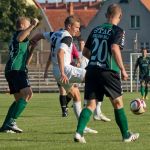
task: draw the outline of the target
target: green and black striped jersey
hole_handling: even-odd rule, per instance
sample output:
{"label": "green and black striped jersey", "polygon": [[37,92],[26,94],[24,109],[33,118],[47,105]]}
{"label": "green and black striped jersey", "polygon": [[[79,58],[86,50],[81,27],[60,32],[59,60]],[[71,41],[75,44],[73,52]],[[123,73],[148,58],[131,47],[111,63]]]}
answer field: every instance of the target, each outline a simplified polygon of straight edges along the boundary
{"label": "green and black striped jersey", "polygon": [[111,50],[111,46],[112,44],[116,44],[119,45],[120,49],[123,49],[124,45],[125,36],[125,32],[119,27],[118,26],[107,23],[105,23],[93,29],[91,33],[88,38],[87,43],[86,41],[85,47],[89,49],[91,52],[91,56],[89,60],[89,63],[87,68],[101,68],[114,71],[119,72],[120,70],[112,54]]}
{"label": "green and black striped jersey", "polygon": [[10,71],[15,70],[26,71],[26,65],[27,59],[29,52],[28,48],[29,44],[29,40],[27,37],[24,41],[20,42],[17,41],[17,38],[18,34],[22,31],[18,31],[16,32],[15,32],[10,43],[9,48],[9,53],[8,60],[6,64],[5,71],[6,73]]}

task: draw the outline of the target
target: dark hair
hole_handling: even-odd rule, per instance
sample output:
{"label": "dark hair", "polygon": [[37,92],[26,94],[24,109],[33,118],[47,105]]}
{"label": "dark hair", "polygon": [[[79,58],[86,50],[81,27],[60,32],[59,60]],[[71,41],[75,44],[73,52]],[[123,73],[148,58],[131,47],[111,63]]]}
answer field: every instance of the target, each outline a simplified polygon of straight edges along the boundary
{"label": "dark hair", "polygon": [[77,16],[71,15],[73,16],[68,16],[65,20],[64,24],[66,28],[70,23],[71,25],[74,24],[75,22],[79,22],[80,24],[80,20]]}

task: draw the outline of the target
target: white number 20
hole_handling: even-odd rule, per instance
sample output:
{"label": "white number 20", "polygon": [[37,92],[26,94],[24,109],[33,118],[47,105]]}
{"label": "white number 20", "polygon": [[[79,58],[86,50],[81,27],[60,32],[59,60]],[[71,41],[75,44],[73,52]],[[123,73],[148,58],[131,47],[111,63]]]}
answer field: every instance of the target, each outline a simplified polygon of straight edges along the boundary
{"label": "white number 20", "polygon": [[[97,53],[91,57],[91,60],[95,60],[97,57],[98,61],[103,62],[106,60],[107,56],[108,49],[107,42],[106,40],[102,40],[100,44],[99,41],[99,39],[95,38],[93,42],[94,42],[94,48],[92,52],[92,55],[97,49],[98,51],[98,53]],[[102,50],[104,54],[103,58],[102,56]],[[105,44],[105,48],[103,51],[104,46]]]}

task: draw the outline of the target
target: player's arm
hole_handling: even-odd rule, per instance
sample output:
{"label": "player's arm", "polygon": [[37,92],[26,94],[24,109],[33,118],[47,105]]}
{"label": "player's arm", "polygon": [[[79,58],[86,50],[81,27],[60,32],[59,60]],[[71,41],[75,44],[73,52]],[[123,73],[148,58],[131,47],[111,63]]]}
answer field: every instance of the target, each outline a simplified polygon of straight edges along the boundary
{"label": "player's arm", "polygon": [[32,60],[34,47],[32,46],[28,49],[30,49],[29,52],[29,53],[26,65],[28,66],[30,64],[31,60]]}
{"label": "player's arm", "polygon": [[124,67],[122,58],[120,49],[119,45],[115,44],[112,44],[111,49],[111,51],[114,57],[117,64],[121,71],[123,80],[127,80],[128,76],[126,72],[125,67]]}
{"label": "player's arm", "polygon": [[31,21],[31,25],[26,29],[22,31],[21,31],[17,37],[17,41],[20,42],[24,41],[30,34],[30,33],[33,29],[33,28],[37,26],[38,22],[39,22],[38,19],[34,19]]}
{"label": "player's arm", "polygon": [[85,56],[88,60],[89,59],[91,55],[91,51],[87,48],[85,46],[82,53],[84,57]]}
{"label": "player's arm", "polygon": [[64,68],[64,53],[65,53],[63,49],[60,48],[58,51],[57,55],[58,63],[61,75],[61,80],[60,78],[61,82],[66,83],[70,82],[69,81],[68,77],[65,75]]}
{"label": "player's arm", "polygon": [[113,39],[111,47],[111,51],[113,56],[114,57],[117,64],[120,69],[122,75],[122,79],[125,80],[127,80],[128,76],[128,75],[125,69],[122,58],[121,53],[121,49],[123,49],[124,45],[125,36],[125,32],[120,28],[115,28],[115,30],[114,34],[112,38]]}
{"label": "player's arm", "polygon": [[138,67],[138,60],[140,59],[137,59],[134,69],[133,78],[135,78],[136,71]]}
{"label": "player's arm", "polygon": [[46,65],[44,73],[44,79],[48,78],[48,70],[51,63],[51,52],[50,52]]}

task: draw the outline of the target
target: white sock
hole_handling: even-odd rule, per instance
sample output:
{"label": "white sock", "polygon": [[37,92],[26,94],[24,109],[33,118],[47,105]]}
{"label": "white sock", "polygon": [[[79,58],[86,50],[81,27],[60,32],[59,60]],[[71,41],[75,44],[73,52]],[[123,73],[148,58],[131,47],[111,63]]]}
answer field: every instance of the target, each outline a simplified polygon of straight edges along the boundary
{"label": "white sock", "polygon": [[102,102],[97,102],[96,107],[96,109],[94,111],[94,115],[100,116],[99,115],[103,112],[101,110],[101,106]]}
{"label": "white sock", "polygon": [[88,100],[84,99],[84,107],[88,106],[87,105],[87,101]]}
{"label": "white sock", "polygon": [[73,102],[73,108],[75,115],[78,121],[81,111],[82,111],[81,102],[82,101],[76,101],[78,102],[74,101]]}

